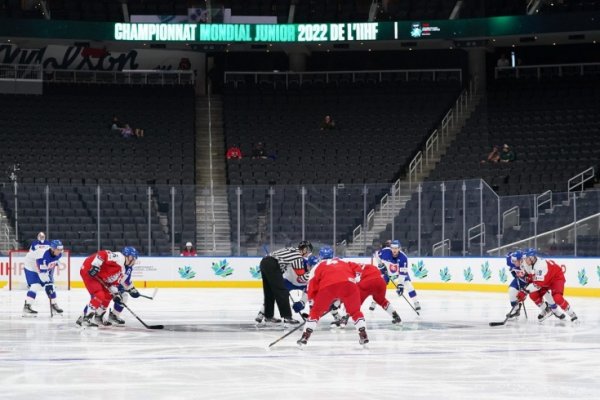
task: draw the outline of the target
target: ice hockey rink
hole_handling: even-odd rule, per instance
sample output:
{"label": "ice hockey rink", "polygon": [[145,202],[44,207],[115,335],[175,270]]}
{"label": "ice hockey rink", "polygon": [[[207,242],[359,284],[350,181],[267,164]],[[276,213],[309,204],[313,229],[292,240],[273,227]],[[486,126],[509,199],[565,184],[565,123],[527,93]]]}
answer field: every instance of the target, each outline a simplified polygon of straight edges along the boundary
{"label": "ice hockey rink", "polygon": [[[268,345],[286,332],[280,327],[257,328],[253,320],[263,299],[260,289],[160,289],[154,299],[130,299],[129,306],[148,324],[165,324],[165,330],[147,330],[125,310],[126,327],[78,328],[74,323],[88,298],[87,291],[77,290],[59,292],[59,303],[65,310],[63,316],[50,317],[47,297],[39,295],[35,307],[40,312],[36,318],[22,318],[21,313],[25,292],[0,290],[0,375],[1,399],[251,399],[568,399],[599,399],[600,393],[600,299],[576,297],[569,298],[580,319],[578,325],[553,318],[537,323],[537,308],[527,300],[529,318],[490,328],[489,321],[502,321],[509,308],[506,294],[491,293],[420,291],[422,314],[418,317],[404,300],[391,291],[387,293],[403,319],[402,327],[393,327],[386,313],[380,309],[370,312],[364,304],[370,342],[366,348],[360,347],[354,328],[330,330],[330,316],[324,317],[305,348],[299,349],[295,343],[301,334],[299,330],[268,349]],[[142,293],[152,295],[152,289],[142,289]]]}

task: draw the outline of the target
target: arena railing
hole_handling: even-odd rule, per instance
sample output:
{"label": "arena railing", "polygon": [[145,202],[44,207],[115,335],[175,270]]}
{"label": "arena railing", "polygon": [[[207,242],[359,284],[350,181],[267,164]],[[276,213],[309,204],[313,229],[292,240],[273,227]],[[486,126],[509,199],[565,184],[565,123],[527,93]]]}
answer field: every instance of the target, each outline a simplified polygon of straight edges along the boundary
{"label": "arena railing", "polygon": [[[229,195],[229,226],[225,237],[231,243],[227,251],[211,252],[216,235],[223,234],[224,230],[213,229],[212,221],[205,221],[195,210],[194,197],[209,187],[158,185],[90,185],[18,183],[18,191],[10,184],[0,184],[0,201],[13,228],[18,228],[20,246],[25,249],[41,229],[50,237],[61,239],[73,254],[84,254],[94,250],[126,243],[139,247],[143,255],[178,255],[182,245],[188,241],[192,241],[202,255],[225,256],[261,256],[268,249],[294,244],[303,239],[311,240],[317,249],[323,245],[335,245],[338,253],[347,256],[370,255],[385,239],[399,239],[408,255],[431,256],[434,244],[444,242],[444,254],[452,256],[500,255],[516,246],[537,247],[541,252],[565,255],[600,255],[600,233],[593,217],[600,209],[600,190],[587,190],[582,193],[552,193],[553,213],[541,212],[535,219],[535,208],[545,200],[538,195],[498,196],[480,179],[471,180],[419,183],[419,192],[395,205],[395,210],[372,220],[383,228],[365,247],[355,251],[346,241],[351,237],[354,222],[365,218],[371,210],[368,206],[389,192],[389,184],[285,185],[241,185],[222,187]],[[516,207],[521,217],[518,227],[497,217]],[[408,182],[401,182],[402,193],[408,193]]]}
{"label": "arena railing", "polygon": [[195,80],[194,71],[186,71],[138,70],[109,71],[69,70],[55,70],[51,71],[44,71],[44,81],[56,83],[87,83],[100,84],[155,85],[193,85]]}
{"label": "arena railing", "polygon": [[463,80],[463,74],[461,69],[402,69],[398,70],[326,71],[316,71],[304,72],[282,71],[263,72],[247,71],[226,71],[224,75],[224,84],[231,83],[235,89],[241,84],[252,83],[256,85],[263,84],[276,86],[282,85],[289,89],[290,83],[295,83],[301,86],[305,82],[315,83],[315,82],[327,84],[334,82],[348,83],[365,82],[369,82],[379,83],[393,81],[401,81],[406,82],[426,80],[436,82],[443,76],[445,80],[456,80],[462,84]]}
{"label": "arena railing", "polygon": [[34,81],[38,81],[43,79],[42,70],[41,65],[37,64],[30,65],[10,64],[0,64],[0,80],[11,80]]}
{"label": "arena railing", "polygon": [[588,75],[600,76],[600,63],[566,63],[564,64],[550,64],[528,65],[521,65],[513,67],[495,67],[494,72],[495,79],[502,79],[511,78],[515,79],[526,78],[530,78],[534,77],[538,80],[545,78],[571,76],[590,76]]}

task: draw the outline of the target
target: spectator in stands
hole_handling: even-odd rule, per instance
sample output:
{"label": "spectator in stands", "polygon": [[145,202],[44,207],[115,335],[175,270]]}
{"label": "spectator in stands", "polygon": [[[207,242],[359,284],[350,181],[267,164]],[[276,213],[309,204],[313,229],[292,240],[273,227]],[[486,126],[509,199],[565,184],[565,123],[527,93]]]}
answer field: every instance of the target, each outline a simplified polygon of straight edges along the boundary
{"label": "spectator in stands", "polygon": [[495,145],[494,145],[492,150],[488,155],[486,159],[487,160],[481,160],[482,164],[487,162],[496,163],[500,161],[500,151],[499,146]]}
{"label": "spectator in stands", "polygon": [[184,249],[183,250],[180,255],[181,256],[188,257],[193,256],[197,256],[197,253],[191,242],[187,242]]}
{"label": "spectator in stands", "polygon": [[117,116],[113,116],[111,124],[111,132],[115,132],[121,135],[122,137],[127,138],[131,137],[135,134],[136,138],[140,138],[144,137],[144,129],[138,128],[132,129],[129,124],[123,123],[119,120]]}
{"label": "spectator in stands", "polygon": [[186,70],[186,71],[191,69],[191,63],[189,58],[181,58],[179,63],[178,70]]}
{"label": "spectator in stands", "polygon": [[510,65],[510,61],[507,59],[506,54],[503,53],[497,61],[497,67],[509,67]]}
{"label": "spectator in stands", "polygon": [[331,116],[330,115],[326,115],[321,125],[321,130],[331,130],[335,129],[335,123]]}
{"label": "spectator in stands", "polygon": [[234,144],[227,150],[226,155],[226,159],[229,160],[233,159],[235,160],[239,160],[243,158],[241,150],[237,144]]}
{"label": "spectator in stands", "polygon": [[500,162],[506,163],[514,161],[516,159],[516,155],[514,151],[506,144],[504,144],[503,147],[502,151],[500,155]]}
{"label": "spectator in stands", "polygon": [[266,152],[264,143],[260,142],[257,142],[254,146],[252,152],[252,158],[255,159],[267,159],[268,157]]}
{"label": "spectator in stands", "polygon": [[113,116],[111,123],[110,130],[111,128],[111,132],[122,134],[122,130],[124,126],[119,120],[117,116]]}

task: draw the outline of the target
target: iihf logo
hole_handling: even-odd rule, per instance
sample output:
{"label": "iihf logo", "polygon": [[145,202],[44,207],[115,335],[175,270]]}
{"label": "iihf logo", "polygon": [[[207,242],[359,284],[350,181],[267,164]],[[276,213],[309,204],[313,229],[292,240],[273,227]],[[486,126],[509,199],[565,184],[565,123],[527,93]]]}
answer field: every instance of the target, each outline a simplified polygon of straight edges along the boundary
{"label": "iihf logo", "polygon": [[414,38],[420,38],[422,35],[422,28],[420,23],[413,23],[411,29],[410,35]]}

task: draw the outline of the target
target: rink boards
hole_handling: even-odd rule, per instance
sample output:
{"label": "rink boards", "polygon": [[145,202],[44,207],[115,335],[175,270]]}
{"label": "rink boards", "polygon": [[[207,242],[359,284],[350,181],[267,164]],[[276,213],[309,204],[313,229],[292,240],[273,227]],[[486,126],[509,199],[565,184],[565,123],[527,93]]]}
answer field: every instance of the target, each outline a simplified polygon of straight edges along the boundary
{"label": "rink boards", "polygon": [[[138,287],[174,287],[256,288],[261,286],[259,267],[260,257],[141,257],[134,268],[133,277]],[[409,259],[410,275],[416,289],[475,291],[499,292],[504,291],[512,279],[505,264],[505,258],[455,258],[415,257]],[[567,294],[596,297],[600,297],[600,258],[551,258],[565,269]],[[85,257],[71,257],[71,287],[80,288],[84,286],[78,271]],[[9,257],[0,257],[0,285],[5,285],[8,278]],[[23,279],[23,270],[22,259],[16,259],[10,267],[17,279]],[[57,281],[68,272],[64,266],[57,271]],[[369,258],[347,258],[359,262],[370,262]]]}

